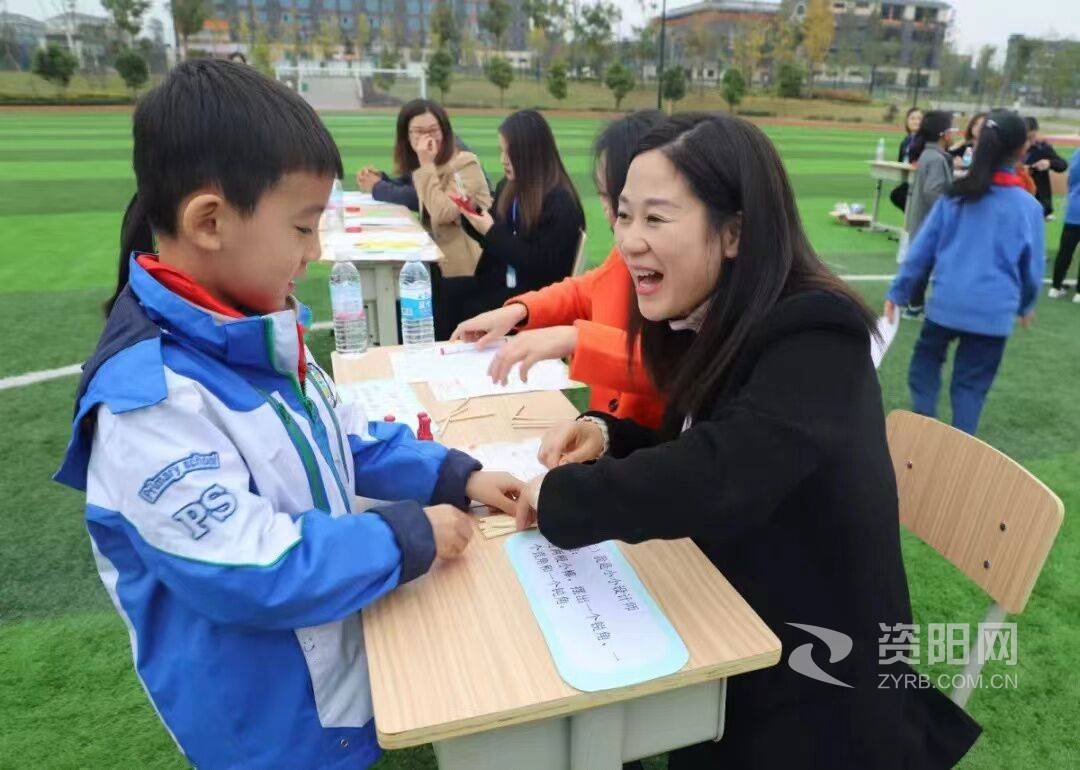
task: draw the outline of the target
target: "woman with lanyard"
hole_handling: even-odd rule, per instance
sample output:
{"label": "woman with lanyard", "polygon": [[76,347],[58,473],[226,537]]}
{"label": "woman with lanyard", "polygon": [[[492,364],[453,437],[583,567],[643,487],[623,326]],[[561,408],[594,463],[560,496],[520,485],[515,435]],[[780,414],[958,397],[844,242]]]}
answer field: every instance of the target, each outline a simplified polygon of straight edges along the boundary
{"label": "woman with lanyard", "polygon": [[926,308],[926,316],[909,368],[909,386],[914,412],[936,417],[942,369],[949,345],[958,340],[950,389],[954,426],[975,435],[983,407],[1017,316],[1024,328],[1031,324],[1045,269],[1045,238],[1041,205],[1025,191],[1023,180],[1013,171],[1026,149],[1027,130],[1023,120],[1012,111],[990,112],[983,125],[969,174],[952,184],[951,189],[936,203],[912,243],[886,298],[885,314],[894,320],[897,307],[906,305],[914,288],[929,277],[931,292]]}
{"label": "woman with lanyard", "polygon": [[447,339],[461,321],[500,306],[512,296],[545,287],[570,275],[585,225],[585,219],[579,197],[558,153],[554,137],[546,120],[536,110],[523,110],[510,115],[499,128],[499,139],[505,176],[496,187],[494,204],[490,210],[462,207],[465,231],[483,248],[474,276],[444,279],[435,309],[437,339]]}

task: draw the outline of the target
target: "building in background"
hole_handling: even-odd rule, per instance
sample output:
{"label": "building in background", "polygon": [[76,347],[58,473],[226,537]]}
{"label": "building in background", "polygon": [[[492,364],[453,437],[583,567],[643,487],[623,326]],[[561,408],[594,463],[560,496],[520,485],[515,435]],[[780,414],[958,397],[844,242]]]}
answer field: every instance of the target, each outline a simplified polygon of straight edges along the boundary
{"label": "building in background", "polygon": [[1036,38],[1014,33],[1009,36],[1003,73],[1004,82],[1002,96],[1009,101],[1020,100],[1030,105],[1057,107],[1080,107],[1080,41],[1069,39]]}
{"label": "building in background", "polygon": [[[940,82],[940,69],[946,34],[952,15],[951,6],[938,0],[835,0],[832,5],[835,22],[835,36],[827,61],[815,74],[815,80],[838,86],[866,86],[937,87]],[[764,47],[754,79],[769,76],[775,55],[777,30],[783,24],[801,24],[809,4],[803,0],[707,0],[703,2],[668,11],[666,19],[672,59],[690,67],[695,78],[714,82],[736,59],[748,33],[753,30],[767,29],[771,40]]]}
{"label": "building in background", "polygon": [[[326,23],[340,29],[343,48],[350,48],[355,40],[360,17],[366,17],[370,34],[369,51],[407,49],[411,52],[420,52],[431,47],[430,18],[437,3],[432,0],[213,0],[210,21],[226,23],[234,42],[242,43],[244,28],[264,30],[269,41],[286,43],[298,36],[305,42],[314,40]],[[451,0],[460,33],[474,42],[486,40],[486,34],[480,26],[480,20],[488,5],[487,0]],[[506,34],[506,48],[511,51],[524,50],[527,27],[521,8],[522,0],[508,0],[513,9],[512,22]]]}
{"label": "building in background", "polygon": [[108,64],[110,47],[118,38],[108,17],[75,12],[53,16],[45,20],[46,30],[46,41],[67,48],[74,53],[82,70],[97,71],[103,70]]}
{"label": "building in background", "polygon": [[28,70],[31,66],[34,51],[45,45],[46,33],[46,23],[20,14],[0,12],[0,70]]}

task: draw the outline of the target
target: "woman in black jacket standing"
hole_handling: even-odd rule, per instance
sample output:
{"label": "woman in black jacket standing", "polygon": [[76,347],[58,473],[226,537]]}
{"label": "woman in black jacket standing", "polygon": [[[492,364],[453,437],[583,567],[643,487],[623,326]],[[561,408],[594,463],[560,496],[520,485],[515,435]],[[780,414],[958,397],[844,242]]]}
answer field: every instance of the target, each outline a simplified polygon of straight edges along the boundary
{"label": "woman in black jacket standing", "polygon": [[[777,666],[730,679],[724,739],[672,753],[670,768],[938,768],[953,766],[975,741],[980,727],[936,689],[917,688],[911,667],[881,653],[881,638],[912,619],[900,547],[896,486],[886,440],[880,391],[868,349],[874,318],[863,302],[822,264],[804,235],[786,174],[768,138],[750,123],[724,115],[678,115],[648,136],[631,166],[620,202],[615,238],[636,283],[639,338],[648,370],[669,398],[669,411],[660,433],[595,412],[553,430],[544,438],[540,458],[552,471],[530,483],[518,502],[519,527],[536,515],[541,532],[555,544],[568,549],[615,538],[630,542],[691,537],[781,639],[785,652],[803,651]],[[814,638],[795,623],[847,636],[851,650],[809,656]]]}
{"label": "woman in black jacket standing", "polygon": [[536,110],[522,110],[509,116],[498,129],[505,177],[496,186],[493,209],[463,216],[466,230],[483,248],[474,276],[443,280],[435,307],[437,339],[446,339],[461,321],[500,306],[511,297],[558,282],[571,274],[579,242],[585,227],[585,218],[578,194],[560,158],[553,134],[546,120]]}

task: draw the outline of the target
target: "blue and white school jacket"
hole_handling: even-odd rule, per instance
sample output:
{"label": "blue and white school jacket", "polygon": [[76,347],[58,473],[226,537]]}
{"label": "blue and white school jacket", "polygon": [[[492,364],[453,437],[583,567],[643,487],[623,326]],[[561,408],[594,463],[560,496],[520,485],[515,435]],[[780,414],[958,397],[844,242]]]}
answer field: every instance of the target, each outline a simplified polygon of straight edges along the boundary
{"label": "blue and white school jacket", "polygon": [[[333,384],[299,342],[295,324],[303,308],[243,319],[226,319],[195,306],[165,288],[132,259],[129,285],[117,302],[79,387],[72,439],[56,480],[86,492],[86,519],[99,574],[129,632],[136,670],[162,721],[191,763],[202,768],[364,768],[379,756],[359,610],[393,588],[426,572],[434,558],[433,533],[421,506],[445,501],[465,508],[465,480],[480,464],[460,452],[417,440],[403,425],[366,421],[359,408],[339,403]],[[393,502],[358,511],[353,494]],[[308,357],[306,390],[297,378],[298,355]]]}

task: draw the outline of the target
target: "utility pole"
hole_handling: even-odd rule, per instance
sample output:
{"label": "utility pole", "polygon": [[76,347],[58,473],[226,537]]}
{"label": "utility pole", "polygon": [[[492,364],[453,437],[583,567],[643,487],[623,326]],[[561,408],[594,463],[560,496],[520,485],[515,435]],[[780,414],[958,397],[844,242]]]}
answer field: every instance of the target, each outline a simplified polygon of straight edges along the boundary
{"label": "utility pole", "polygon": [[662,7],[659,46],[659,58],[657,76],[657,109],[662,110],[663,73],[664,69],[666,21],[666,0],[663,0]]}

